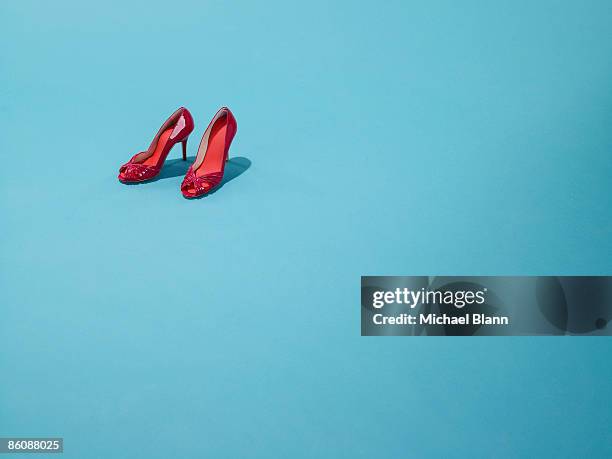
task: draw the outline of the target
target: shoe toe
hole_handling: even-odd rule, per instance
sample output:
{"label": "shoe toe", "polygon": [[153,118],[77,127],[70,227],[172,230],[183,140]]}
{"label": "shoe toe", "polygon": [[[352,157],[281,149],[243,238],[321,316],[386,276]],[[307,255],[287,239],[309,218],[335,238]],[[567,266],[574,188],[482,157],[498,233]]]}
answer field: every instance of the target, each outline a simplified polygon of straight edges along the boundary
{"label": "shoe toe", "polygon": [[140,182],[148,180],[155,177],[159,171],[158,169],[137,163],[127,163],[120,168],[119,172],[118,179],[123,182]]}

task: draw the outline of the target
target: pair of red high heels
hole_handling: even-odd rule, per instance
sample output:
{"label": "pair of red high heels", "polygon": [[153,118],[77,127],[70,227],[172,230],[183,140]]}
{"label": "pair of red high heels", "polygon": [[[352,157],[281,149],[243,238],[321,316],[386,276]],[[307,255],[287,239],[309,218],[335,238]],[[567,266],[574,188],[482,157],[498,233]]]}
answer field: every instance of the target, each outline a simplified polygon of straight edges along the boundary
{"label": "pair of red high heels", "polygon": [[[195,198],[205,195],[221,184],[228,155],[229,147],[237,130],[237,123],[231,111],[226,107],[222,107],[215,115],[203,134],[194,163],[190,166],[181,185],[181,192],[185,198]],[[156,177],[160,172],[167,155],[175,144],[182,142],[183,160],[187,159],[186,150],[187,139],[194,129],[194,124],[192,116],[186,108],[181,107],[172,114],[161,127],[155,136],[148,149],[135,155],[125,164],[120,167],[118,178],[122,183],[136,183],[148,181]]]}

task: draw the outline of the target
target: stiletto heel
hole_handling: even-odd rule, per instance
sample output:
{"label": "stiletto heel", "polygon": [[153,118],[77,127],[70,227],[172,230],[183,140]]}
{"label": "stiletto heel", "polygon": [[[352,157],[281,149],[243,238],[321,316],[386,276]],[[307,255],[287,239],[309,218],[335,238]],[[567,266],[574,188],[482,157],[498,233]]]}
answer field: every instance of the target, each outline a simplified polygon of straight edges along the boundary
{"label": "stiletto heel", "polygon": [[153,139],[148,149],[135,155],[125,164],[120,167],[118,178],[121,182],[128,183],[134,183],[143,182],[151,179],[158,175],[168,154],[172,147],[180,141],[183,143],[183,159],[186,160],[186,142],[189,135],[193,130],[194,126],[193,119],[189,111],[185,108],[181,107],[172,114],[163,124]]}
{"label": "stiletto heel", "polygon": [[187,149],[187,138],[185,138],[182,142],[182,155],[183,161],[186,161],[187,157],[187,153],[186,155]]}
{"label": "stiletto heel", "polygon": [[231,111],[226,107],[222,107],[215,115],[205,131],[199,146],[194,163],[190,166],[182,183],[181,192],[185,198],[196,198],[204,195],[220,185],[222,181],[226,162],[229,161],[229,148],[237,130],[237,123]]}

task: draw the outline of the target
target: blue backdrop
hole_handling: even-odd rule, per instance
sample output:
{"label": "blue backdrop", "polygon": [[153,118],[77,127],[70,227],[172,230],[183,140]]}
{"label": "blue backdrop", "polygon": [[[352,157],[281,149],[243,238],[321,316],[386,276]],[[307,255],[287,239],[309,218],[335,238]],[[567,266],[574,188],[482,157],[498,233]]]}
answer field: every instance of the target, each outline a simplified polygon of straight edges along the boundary
{"label": "blue backdrop", "polygon": [[[360,275],[451,275],[612,274],[612,185],[612,2],[441,1],[313,2],[188,1],[174,2],[3,2],[0,8],[1,235],[0,284],[0,436],[64,436],[66,458],[271,457],[544,457],[611,457],[612,340],[604,338],[361,338],[359,323]],[[206,199],[187,201],[180,194],[182,163],[173,160],[161,179],[147,185],[125,186],[116,181],[117,167],[148,145],[161,123],[181,104],[191,109],[197,125],[188,150],[191,157],[209,120],[220,106],[228,105],[236,115],[239,129],[232,148],[234,178]],[[169,158],[181,157],[177,146]]]}

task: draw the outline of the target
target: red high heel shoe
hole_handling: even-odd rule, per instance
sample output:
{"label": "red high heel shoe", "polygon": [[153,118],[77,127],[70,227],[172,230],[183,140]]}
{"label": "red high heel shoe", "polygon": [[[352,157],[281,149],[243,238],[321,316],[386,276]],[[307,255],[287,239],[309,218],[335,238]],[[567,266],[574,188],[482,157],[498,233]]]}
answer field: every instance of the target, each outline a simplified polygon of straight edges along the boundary
{"label": "red high heel shoe", "polygon": [[225,164],[228,159],[228,151],[237,129],[237,123],[231,111],[226,107],[222,107],[215,115],[205,131],[199,146],[195,161],[189,168],[181,186],[181,192],[185,198],[195,198],[207,194],[221,183],[224,172]]}
{"label": "red high heel shoe", "polygon": [[135,155],[125,164],[120,167],[118,178],[121,182],[128,183],[134,183],[143,182],[151,179],[158,175],[167,156],[172,147],[179,142],[182,142],[183,152],[183,160],[186,160],[186,145],[187,139],[194,127],[193,119],[189,111],[185,108],[181,107],[172,114],[161,127],[152,141],[147,151],[141,152]]}

